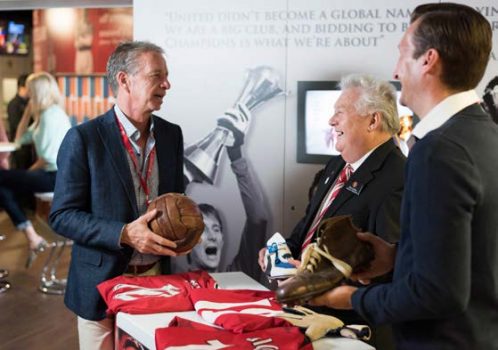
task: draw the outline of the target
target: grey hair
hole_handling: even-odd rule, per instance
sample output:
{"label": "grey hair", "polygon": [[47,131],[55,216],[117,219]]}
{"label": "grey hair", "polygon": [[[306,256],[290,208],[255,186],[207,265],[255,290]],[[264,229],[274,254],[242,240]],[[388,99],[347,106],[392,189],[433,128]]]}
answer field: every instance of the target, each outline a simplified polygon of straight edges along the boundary
{"label": "grey hair", "polygon": [[357,88],[361,91],[358,99],[354,104],[355,109],[360,115],[364,115],[376,112],[379,112],[382,116],[382,130],[387,132],[392,135],[396,134],[400,130],[400,125],[397,107],[397,100],[396,91],[393,85],[387,81],[378,80],[369,75],[357,74],[352,74],[342,78],[339,85],[342,90],[353,88]]}
{"label": "grey hair", "polygon": [[140,67],[139,56],[148,52],[153,52],[164,55],[164,50],[160,47],[152,43],[145,41],[127,41],[119,44],[108,60],[106,69],[108,81],[112,91],[116,96],[118,89],[118,82],[116,76],[121,71],[132,75],[136,73]]}

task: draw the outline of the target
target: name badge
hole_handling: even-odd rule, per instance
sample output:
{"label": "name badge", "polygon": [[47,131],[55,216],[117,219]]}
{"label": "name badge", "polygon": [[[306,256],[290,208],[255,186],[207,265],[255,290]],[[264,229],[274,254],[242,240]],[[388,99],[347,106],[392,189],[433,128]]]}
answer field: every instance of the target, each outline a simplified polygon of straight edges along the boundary
{"label": "name badge", "polygon": [[346,190],[351,192],[356,195],[359,195],[362,190],[364,186],[365,185],[358,183],[360,182],[354,181],[346,188]]}

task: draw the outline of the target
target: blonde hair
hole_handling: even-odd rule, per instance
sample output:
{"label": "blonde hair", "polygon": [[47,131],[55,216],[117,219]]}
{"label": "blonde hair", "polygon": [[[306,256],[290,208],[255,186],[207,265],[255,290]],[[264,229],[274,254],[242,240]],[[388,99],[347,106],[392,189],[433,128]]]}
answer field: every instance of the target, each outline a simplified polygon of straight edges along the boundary
{"label": "blonde hair", "polygon": [[32,113],[38,114],[47,109],[53,105],[60,105],[62,108],[62,98],[56,81],[53,76],[46,72],[40,72],[38,73],[34,73],[28,76],[26,84],[30,98]]}

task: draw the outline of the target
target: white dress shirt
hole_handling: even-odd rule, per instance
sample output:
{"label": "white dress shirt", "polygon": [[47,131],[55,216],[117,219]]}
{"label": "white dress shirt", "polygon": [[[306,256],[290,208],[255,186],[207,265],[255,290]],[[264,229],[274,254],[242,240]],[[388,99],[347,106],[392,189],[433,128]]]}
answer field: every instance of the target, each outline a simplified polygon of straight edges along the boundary
{"label": "white dress shirt", "polygon": [[457,93],[446,98],[434,107],[413,129],[412,133],[416,138],[421,139],[429,132],[438,128],[454,115],[472,104],[479,103],[480,99],[475,90],[468,90],[468,91]]}

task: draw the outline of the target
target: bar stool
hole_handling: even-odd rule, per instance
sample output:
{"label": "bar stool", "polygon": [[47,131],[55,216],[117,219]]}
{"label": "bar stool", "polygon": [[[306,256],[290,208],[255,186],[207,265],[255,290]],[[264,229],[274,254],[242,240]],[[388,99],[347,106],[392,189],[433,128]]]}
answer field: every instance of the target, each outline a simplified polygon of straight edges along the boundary
{"label": "bar stool", "polygon": [[7,280],[0,280],[0,294],[5,292],[10,289],[11,285]]}
{"label": "bar stool", "polygon": [[[1,280],[9,275],[9,271],[6,269],[0,268],[0,280]],[[4,234],[0,234],[0,241],[2,241],[7,237]]]}
{"label": "bar stool", "polygon": [[[48,244],[49,253],[42,270],[40,277],[40,282],[39,291],[46,294],[50,294],[61,295],[65,293],[66,284],[67,280],[64,278],[57,278],[57,269],[59,266],[60,259],[66,247],[72,245],[72,241],[67,239],[61,239]],[[36,216],[45,227],[51,230],[50,226],[48,224],[48,218],[50,211],[53,198],[53,192],[48,192],[44,193],[35,193],[36,205]]]}
{"label": "bar stool", "polygon": [[[5,269],[0,269],[0,294],[6,292],[9,288],[10,290],[11,284],[6,280],[3,279],[9,275],[9,271]],[[1,234],[0,235],[0,241],[4,240],[5,239],[5,235]]]}

